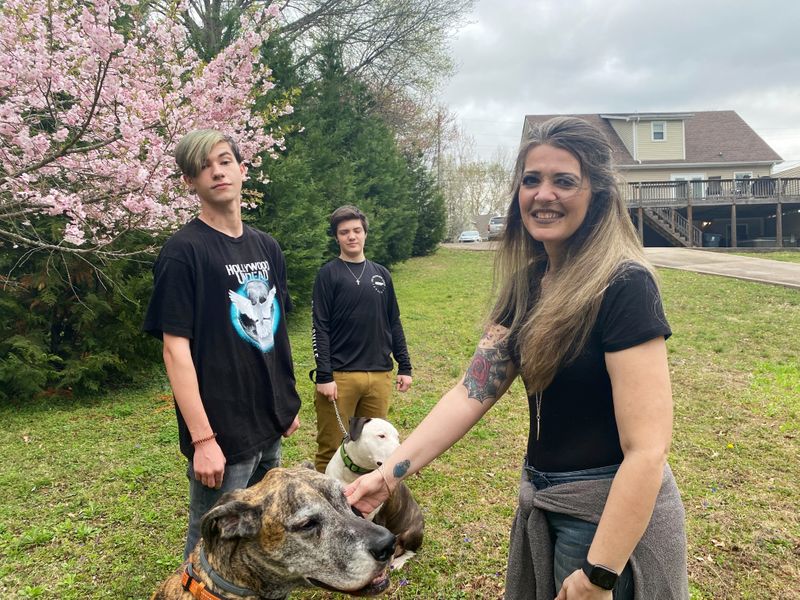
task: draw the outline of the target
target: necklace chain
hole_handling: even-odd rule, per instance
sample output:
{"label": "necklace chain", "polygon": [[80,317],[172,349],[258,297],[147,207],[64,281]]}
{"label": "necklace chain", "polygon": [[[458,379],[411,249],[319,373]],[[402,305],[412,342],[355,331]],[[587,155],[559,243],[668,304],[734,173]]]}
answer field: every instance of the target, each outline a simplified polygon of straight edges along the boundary
{"label": "necklace chain", "polygon": [[360,280],[364,273],[366,265],[366,258],[362,266],[361,272],[357,277],[355,274],[349,267],[347,262],[343,260],[342,261],[345,265],[347,269],[353,277],[358,285],[360,286]]}
{"label": "necklace chain", "polygon": [[540,391],[535,392],[536,412],[536,438],[538,442],[540,435],[541,408],[543,392]]}

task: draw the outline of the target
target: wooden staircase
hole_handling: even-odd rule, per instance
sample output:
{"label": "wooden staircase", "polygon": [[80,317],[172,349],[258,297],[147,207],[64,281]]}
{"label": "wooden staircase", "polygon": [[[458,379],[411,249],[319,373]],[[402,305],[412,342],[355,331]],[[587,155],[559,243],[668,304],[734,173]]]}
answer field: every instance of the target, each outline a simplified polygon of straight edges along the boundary
{"label": "wooden staircase", "polygon": [[694,226],[684,217],[672,208],[644,208],[643,213],[645,222],[666,239],[677,246],[689,247],[693,246],[698,247],[702,246],[702,231],[698,228]]}

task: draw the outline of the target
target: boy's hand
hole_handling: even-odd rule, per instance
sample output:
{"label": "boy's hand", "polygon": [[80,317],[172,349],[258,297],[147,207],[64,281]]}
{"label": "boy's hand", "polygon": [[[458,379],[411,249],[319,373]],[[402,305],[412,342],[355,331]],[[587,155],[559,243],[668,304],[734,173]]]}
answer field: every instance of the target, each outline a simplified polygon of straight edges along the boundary
{"label": "boy's hand", "polygon": [[287,430],[283,433],[283,437],[288,437],[292,435],[299,427],[300,423],[299,416],[295,416],[293,421]]}
{"label": "boy's hand", "polygon": [[215,438],[196,445],[193,458],[193,469],[195,479],[205,486],[214,489],[219,489],[222,485],[226,460],[224,455]]}

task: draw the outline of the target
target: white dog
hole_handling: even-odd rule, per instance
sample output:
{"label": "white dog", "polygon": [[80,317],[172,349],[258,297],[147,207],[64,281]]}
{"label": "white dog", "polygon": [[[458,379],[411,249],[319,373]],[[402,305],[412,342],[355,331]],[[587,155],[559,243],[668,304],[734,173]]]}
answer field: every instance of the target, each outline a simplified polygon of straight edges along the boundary
{"label": "white dog", "polygon": [[[379,468],[389,457],[400,444],[399,434],[394,426],[386,420],[375,418],[354,417],[350,419],[350,432],[328,464],[325,473],[347,484],[351,483],[360,476]],[[399,569],[409,558],[413,557],[422,542],[424,525],[424,518],[421,510],[405,483],[400,482],[390,497],[366,518],[385,527],[397,536],[396,548],[392,568]]]}
{"label": "white dog", "polygon": [[361,475],[368,473],[380,467],[400,444],[399,434],[395,427],[386,420],[375,418],[353,417],[350,421],[350,431],[348,436],[327,465],[325,473],[347,484],[351,483]]}

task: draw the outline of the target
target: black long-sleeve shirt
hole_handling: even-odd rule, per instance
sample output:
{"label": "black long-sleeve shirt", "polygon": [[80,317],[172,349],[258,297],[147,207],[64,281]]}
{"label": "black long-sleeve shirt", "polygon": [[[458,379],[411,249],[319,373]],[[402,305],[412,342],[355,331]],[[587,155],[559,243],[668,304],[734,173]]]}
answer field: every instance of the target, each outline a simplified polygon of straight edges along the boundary
{"label": "black long-sleeve shirt", "polygon": [[369,260],[361,263],[346,263],[337,257],[322,267],[316,277],[313,290],[312,314],[313,318],[312,342],[316,363],[316,383],[327,383],[333,381],[332,371],[389,371],[393,369],[392,355],[398,364],[398,374],[411,375],[412,368],[400,319],[400,312],[390,274],[386,268]]}

